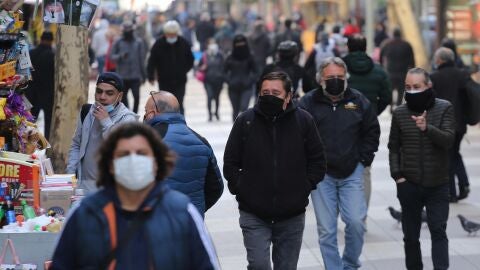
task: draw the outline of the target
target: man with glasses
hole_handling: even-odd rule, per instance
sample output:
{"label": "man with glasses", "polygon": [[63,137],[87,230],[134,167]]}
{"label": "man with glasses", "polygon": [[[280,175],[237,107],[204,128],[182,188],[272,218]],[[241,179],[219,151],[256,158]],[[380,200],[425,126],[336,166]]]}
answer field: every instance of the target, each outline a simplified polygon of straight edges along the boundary
{"label": "man with glasses", "polygon": [[[364,222],[367,211],[364,189],[363,173],[366,166],[370,166],[374,158],[374,153],[378,150],[380,129],[375,110],[371,105],[367,98],[358,91],[348,87],[346,79],[347,67],[341,58],[331,57],[325,59],[320,66],[317,75],[317,80],[321,87],[306,94],[300,101],[300,106],[310,112],[316,121],[320,135],[326,147],[327,171],[324,180],[318,184],[316,189],[311,191],[311,195],[316,217],[320,248],[326,269],[358,269],[361,265],[359,259],[363,247],[365,227]],[[339,253],[337,242],[337,221],[339,212],[346,225],[345,232],[345,247],[342,258]]]}
{"label": "man with glasses", "polygon": [[223,180],[213,151],[207,140],[188,127],[183,116],[180,112],[180,106],[176,97],[171,93],[164,91],[159,91],[155,92],[150,92],[150,96],[145,106],[144,122],[157,130],[166,145],[176,153],[176,162],[174,170],[166,180],[167,184],[173,189],[181,192],[189,196],[192,202],[197,208],[202,215],[217,202],[223,192]]}
{"label": "man with glasses", "polygon": [[66,173],[76,173],[80,183],[79,186],[88,192],[92,192],[96,190],[97,169],[96,153],[103,140],[115,125],[124,122],[138,120],[138,116],[125,107],[121,101],[123,93],[123,80],[117,73],[111,72],[104,72],[98,78],[95,93],[95,104],[88,104],[84,105],[77,121],[77,125],[69,152]]}

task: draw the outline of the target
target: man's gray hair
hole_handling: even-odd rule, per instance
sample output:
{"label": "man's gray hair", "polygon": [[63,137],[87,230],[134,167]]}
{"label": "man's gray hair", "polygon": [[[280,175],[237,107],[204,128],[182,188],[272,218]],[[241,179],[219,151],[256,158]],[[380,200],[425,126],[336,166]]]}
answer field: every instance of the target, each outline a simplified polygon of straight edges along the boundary
{"label": "man's gray hair", "polygon": [[156,108],[158,108],[160,114],[161,113],[178,113],[180,112],[180,108],[177,106],[173,106],[167,102],[161,99],[155,99],[154,101],[156,104]]}
{"label": "man's gray hair", "polygon": [[410,74],[419,74],[423,75],[425,79],[424,80],[425,85],[427,85],[431,83],[431,80],[429,74],[425,69],[417,67],[413,68],[411,68],[411,69],[407,71],[407,75]]}
{"label": "man's gray hair", "polygon": [[445,63],[450,62],[454,62],[455,56],[454,52],[450,49],[446,47],[440,47],[440,48],[436,50],[434,56],[435,62],[440,61],[438,62]]}
{"label": "man's gray hair", "polygon": [[317,80],[319,83],[322,77],[323,77],[323,73],[327,66],[332,65],[330,64],[336,65],[344,69],[344,74],[347,75],[347,66],[345,63],[341,58],[337,57],[327,57],[329,58],[325,58],[319,66],[318,69],[317,76]]}

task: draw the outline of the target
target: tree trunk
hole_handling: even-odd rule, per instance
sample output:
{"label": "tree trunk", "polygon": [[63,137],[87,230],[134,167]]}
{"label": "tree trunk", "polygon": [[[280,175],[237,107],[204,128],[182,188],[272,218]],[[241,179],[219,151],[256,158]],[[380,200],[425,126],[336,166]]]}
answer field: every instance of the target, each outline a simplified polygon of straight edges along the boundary
{"label": "tree trunk", "polygon": [[88,97],[89,69],[88,62],[87,29],[81,27],[64,25],[59,25],[57,32],[57,36],[55,62],[55,92],[53,114],[50,135],[50,142],[54,152],[52,161],[55,171],[59,173],[64,172],[72,137],[76,128],[77,119],[82,104],[86,103]]}

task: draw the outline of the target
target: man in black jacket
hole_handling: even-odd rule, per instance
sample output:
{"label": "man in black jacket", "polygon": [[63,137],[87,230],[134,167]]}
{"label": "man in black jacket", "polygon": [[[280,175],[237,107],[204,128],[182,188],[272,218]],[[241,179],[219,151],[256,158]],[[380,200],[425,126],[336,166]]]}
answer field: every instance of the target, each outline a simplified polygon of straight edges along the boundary
{"label": "man in black jacket", "polygon": [[454,117],[454,108],[450,102],[436,98],[427,72],[420,68],[415,68],[408,71],[405,81],[405,96],[406,104],[401,105],[393,112],[392,121],[388,146],[389,150],[390,172],[397,185],[397,195],[402,208],[402,228],[404,235],[404,246],[406,258],[406,267],[410,270],[423,268],[419,238],[421,226],[421,210],[426,207],[428,227],[430,231],[432,242],[432,258],[434,269],[448,269],[449,264],[448,249],[448,242],[446,230],[449,208],[448,196],[449,192],[449,178],[448,174],[449,150],[454,141],[455,128]]}
{"label": "man in black jacket", "polygon": [[[311,196],[316,216],[320,248],[326,269],[357,269],[361,266],[359,259],[363,245],[365,228],[364,222],[367,213],[364,186],[363,174],[365,167],[370,166],[374,158],[374,153],[378,150],[380,130],[375,109],[371,105],[367,98],[358,91],[347,87],[347,66],[339,57],[328,57],[321,63],[317,75],[317,80],[321,87],[306,94],[300,101],[300,106],[310,112],[315,119],[322,139],[326,146],[327,168],[325,179],[317,185],[317,189],[311,192]],[[337,221],[339,212],[346,225],[345,234],[345,246],[343,257],[340,257],[337,245]]]}
{"label": "man in black jacket", "polygon": [[228,139],[224,155],[224,175],[231,193],[235,195],[239,205],[241,226],[248,259],[248,269],[271,269],[270,256],[270,247],[273,242],[272,260],[275,269],[296,269],[301,246],[305,220],[305,209],[308,204],[308,195],[324,177],[326,164],[323,146],[312,116],[307,112],[297,107],[291,101],[291,81],[285,72],[273,72],[263,76],[257,84],[260,94],[257,104],[237,117]]}
{"label": "man in black jacket", "polygon": [[41,36],[41,41],[39,45],[30,51],[30,57],[33,68],[32,75],[33,79],[26,92],[27,97],[33,106],[31,110],[32,115],[37,119],[41,110],[44,110],[45,124],[44,132],[45,138],[49,139],[49,135],[51,123],[54,98],[54,60],[55,54],[52,46],[53,40],[53,36],[52,32],[45,31]]}
{"label": "man in black jacket", "polygon": [[180,25],[175,21],[168,21],[163,28],[165,34],[155,42],[151,50],[147,68],[147,74],[149,82],[152,84],[154,83],[155,73],[157,78],[160,90],[171,92],[179,101],[182,114],[184,113],[183,101],[187,79],[186,73],[193,67],[194,59],[191,49],[191,46],[184,38],[180,36]]}
{"label": "man in black jacket", "polygon": [[[455,139],[453,147],[450,150],[450,168],[449,172],[450,184],[450,202],[456,202],[467,197],[469,192],[469,181],[460,151],[461,142],[467,130],[466,115],[466,98],[466,84],[469,79],[468,73],[455,66],[455,53],[450,49],[445,47],[441,47],[434,53],[434,60],[437,70],[430,76],[434,87],[437,98],[444,99],[450,101],[454,107],[455,119]],[[458,197],[456,190],[455,176],[458,177],[459,192]]]}

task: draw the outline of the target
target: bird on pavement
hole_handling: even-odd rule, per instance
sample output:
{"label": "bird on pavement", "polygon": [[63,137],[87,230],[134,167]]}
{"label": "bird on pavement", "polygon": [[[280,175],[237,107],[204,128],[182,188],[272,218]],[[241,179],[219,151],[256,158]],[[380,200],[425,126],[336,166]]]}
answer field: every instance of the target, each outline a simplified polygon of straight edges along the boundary
{"label": "bird on pavement", "polygon": [[464,217],[464,216],[459,214],[458,217],[463,228],[470,236],[473,233],[475,236],[478,230],[479,232],[480,228],[480,224],[469,220]]}
{"label": "bird on pavement", "polygon": [[[389,206],[388,209],[390,213],[391,216],[399,223],[401,222],[402,216],[402,212],[393,208],[392,206]],[[421,215],[421,219],[422,223],[427,223],[427,215],[425,209],[422,209]]]}

